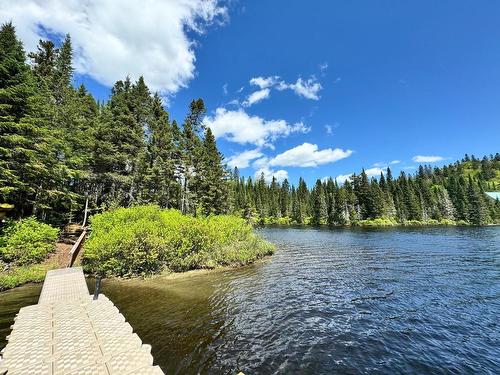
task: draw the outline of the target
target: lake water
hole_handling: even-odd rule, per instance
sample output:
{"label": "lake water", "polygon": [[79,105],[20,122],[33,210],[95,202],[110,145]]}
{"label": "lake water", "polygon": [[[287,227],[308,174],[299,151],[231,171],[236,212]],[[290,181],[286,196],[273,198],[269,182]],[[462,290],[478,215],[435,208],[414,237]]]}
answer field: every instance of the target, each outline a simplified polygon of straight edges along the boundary
{"label": "lake water", "polygon": [[[274,256],[258,264],[240,269],[195,273],[172,277],[160,277],[147,280],[104,280],[103,290],[122,311],[144,342],[152,344],[155,360],[167,373],[188,374],[236,374],[239,370],[247,374],[420,373],[475,373],[492,374],[500,372],[500,227],[478,228],[423,228],[375,230],[355,229],[267,228],[259,231],[279,248]],[[0,340],[8,333],[8,327],[19,306],[36,302],[40,286],[25,286],[0,295]]]}

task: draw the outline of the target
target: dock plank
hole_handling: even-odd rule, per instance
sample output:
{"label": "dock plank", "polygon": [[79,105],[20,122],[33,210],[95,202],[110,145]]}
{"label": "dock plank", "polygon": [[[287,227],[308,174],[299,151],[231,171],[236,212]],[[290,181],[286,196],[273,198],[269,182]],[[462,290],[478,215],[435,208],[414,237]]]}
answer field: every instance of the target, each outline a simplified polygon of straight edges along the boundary
{"label": "dock plank", "polygon": [[151,346],[143,344],[118,309],[103,293],[96,301],[90,296],[81,267],[48,271],[42,290],[38,304],[22,308],[17,315],[6,347],[1,351],[0,374],[17,375],[45,374],[52,375],[101,374],[108,375],[145,374],[160,375],[164,372],[157,366],[153,366],[153,358],[150,352]]}

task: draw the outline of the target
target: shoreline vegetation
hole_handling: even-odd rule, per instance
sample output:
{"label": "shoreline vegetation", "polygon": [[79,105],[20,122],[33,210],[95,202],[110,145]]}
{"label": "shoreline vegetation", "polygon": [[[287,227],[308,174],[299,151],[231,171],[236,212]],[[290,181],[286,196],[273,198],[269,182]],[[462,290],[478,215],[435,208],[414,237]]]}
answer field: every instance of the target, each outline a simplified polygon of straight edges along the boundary
{"label": "shoreline vegetation", "polygon": [[[253,227],[242,219],[227,215],[196,217],[184,215],[176,210],[165,210],[153,205],[114,209],[91,217],[92,231],[84,246],[81,263],[86,273],[108,277],[130,278],[183,273],[196,270],[211,270],[246,266],[273,254],[275,247],[255,233]],[[19,221],[10,223],[4,231],[5,236],[0,237],[0,255],[2,271],[0,273],[0,292],[26,283],[43,281],[48,270],[67,266],[69,246],[62,251],[56,248],[57,235],[59,231],[30,217]]]}
{"label": "shoreline vegetation", "polygon": [[291,220],[290,217],[276,219],[272,218],[265,218],[256,222],[256,225],[269,226],[284,226],[313,227],[336,228],[363,227],[399,227],[424,226],[422,227],[431,226],[473,226],[465,221],[457,221],[445,219],[438,220],[430,219],[426,221],[416,220],[410,220],[403,222],[399,222],[393,218],[382,217],[378,218],[355,221],[348,225],[339,225],[323,223],[321,224],[313,224],[311,217],[304,218],[304,223],[298,223]]}
{"label": "shoreline vegetation", "polygon": [[187,216],[172,208],[168,210],[152,205],[127,208],[121,208],[92,216],[91,221],[92,231],[85,244],[82,263],[86,272],[103,276],[131,277],[136,276],[146,277],[166,271],[175,272],[183,272],[196,269],[213,269],[223,266],[243,266],[274,253],[275,246],[254,233],[252,226],[240,218],[227,215],[200,217]]}
{"label": "shoreline vegetation", "polygon": [[70,34],[57,46],[50,40],[40,40],[36,51],[27,54],[13,24],[8,22],[0,27],[0,212],[0,220],[7,216],[18,220],[7,225],[0,223],[0,289],[32,280],[40,280],[55,253],[59,229],[70,223],[83,222],[85,208],[90,209],[92,229],[82,261],[87,272],[110,276],[148,276],[165,270],[178,271],[248,264],[272,252],[273,246],[254,234],[251,224],[283,224],[327,226],[466,225],[484,225],[500,223],[500,201],[487,196],[485,192],[500,190],[500,153],[492,154],[479,159],[472,155],[442,167],[420,166],[413,175],[403,170],[395,177],[388,167],[376,177],[364,170],[341,181],[333,178],[319,179],[310,188],[301,177],[296,187],[286,180],[266,180],[265,176],[243,177],[238,169],[229,170],[212,131],[204,122],[206,110],[203,99],[192,100],[184,121],[171,120],[160,94],[151,92],[142,76],[134,81],[127,77],[114,83],[108,101],[100,102],[83,86],[73,87],[73,49]]}
{"label": "shoreline vegetation", "polygon": [[43,280],[48,270],[57,267],[57,262],[55,258],[51,256],[54,252],[56,248],[56,241],[59,234],[59,230],[50,226],[50,225],[38,222],[34,217],[30,217],[7,224],[0,236],[0,291],[12,288],[28,282],[37,282]]}

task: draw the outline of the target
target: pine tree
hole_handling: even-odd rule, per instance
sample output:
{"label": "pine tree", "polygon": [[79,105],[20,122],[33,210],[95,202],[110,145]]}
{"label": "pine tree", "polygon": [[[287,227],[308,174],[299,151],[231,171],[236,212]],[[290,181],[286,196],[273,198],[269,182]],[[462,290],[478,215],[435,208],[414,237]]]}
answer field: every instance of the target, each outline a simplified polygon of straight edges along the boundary
{"label": "pine tree", "polygon": [[150,117],[151,121],[148,125],[147,147],[147,165],[142,177],[141,189],[144,203],[155,203],[166,208],[177,207],[176,202],[180,187],[175,176],[175,167],[174,162],[175,146],[173,136],[172,127],[170,126],[168,113],[164,110],[161,98],[157,93],[153,98]]}
{"label": "pine tree", "polygon": [[328,214],[327,205],[326,201],[325,194],[321,181],[318,179],[313,190],[312,195],[313,199],[312,216],[311,224],[315,225],[327,224]]}
{"label": "pine tree", "polygon": [[199,198],[203,211],[205,215],[214,214],[220,214],[226,211],[227,194],[226,175],[222,162],[223,157],[217,149],[215,139],[210,128],[206,128],[205,137],[203,144],[203,150],[201,163],[201,167],[197,174],[200,176],[200,194]]}
{"label": "pine tree", "polygon": [[468,202],[469,212],[468,216],[469,218],[469,222],[474,225],[483,225],[486,221],[486,215],[483,201],[478,189],[473,181],[471,176],[469,176],[467,191]]}
{"label": "pine tree", "polygon": [[285,179],[282,184],[281,186],[280,193],[280,209],[281,217],[289,217],[290,194],[290,185],[287,179]]}
{"label": "pine tree", "polygon": [[57,57],[55,61],[55,65],[53,83],[54,96],[57,104],[60,104],[66,100],[72,88],[71,83],[73,73],[72,58],[73,53],[70,35],[67,34],[57,53]]}
{"label": "pine tree", "polygon": [[307,186],[306,182],[300,176],[298,186],[296,193],[297,195],[297,199],[301,205],[300,209],[302,217],[310,216],[311,214],[310,205],[308,204],[310,195]]}
{"label": "pine tree", "polygon": [[325,194],[327,207],[327,222],[330,226],[335,224],[335,204],[336,186],[332,178],[329,178],[326,183],[324,187]]}
{"label": "pine tree", "polygon": [[199,190],[199,180],[200,176],[196,174],[201,158],[201,154],[202,145],[198,134],[202,129],[202,118],[206,110],[202,98],[191,102],[190,107],[190,111],[184,122],[182,137],[182,159],[183,163],[182,170],[183,179],[182,198],[182,213],[196,213],[196,207],[198,203],[197,194]]}
{"label": "pine tree", "polygon": [[58,51],[55,47],[54,43],[49,40],[40,40],[37,48],[37,52],[32,52],[27,55],[31,59],[33,72],[35,76],[45,79],[48,83],[48,87],[53,88],[52,84],[54,80],[55,67]]}
{"label": "pine tree", "polygon": [[0,180],[0,196],[2,201],[14,204],[17,215],[31,214],[33,200],[37,187],[36,182],[40,155],[35,142],[41,138],[43,132],[32,123],[24,120],[29,111],[29,99],[33,94],[34,82],[30,74],[29,68],[25,62],[25,55],[22,44],[17,38],[14,26],[10,23],[1,25],[0,32]]}
{"label": "pine tree", "polygon": [[291,199],[292,201],[292,219],[295,223],[299,224],[303,224],[304,218],[302,210],[302,205],[297,193],[294,187],[292,187]]}
{"label": "pine tree", "polygon": [[280,196],[279,191],[280,193],[280,187],[275,176],[273,176],[272,179],[271,184],[269,188],[269,215],[274,219],[281,217],[280,203],[279,202]]}

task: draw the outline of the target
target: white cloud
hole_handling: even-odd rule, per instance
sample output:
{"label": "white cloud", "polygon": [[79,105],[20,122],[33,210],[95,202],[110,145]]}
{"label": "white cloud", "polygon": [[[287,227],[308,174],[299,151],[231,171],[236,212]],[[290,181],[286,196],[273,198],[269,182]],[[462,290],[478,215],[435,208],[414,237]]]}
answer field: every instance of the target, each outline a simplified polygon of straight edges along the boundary
{"label": "white cloud", "polygon": [[432,156],[426,155],[428,156],[422,155],[417,155],[412,158],[412,159],[414,162],[425,163],[432,163],[444,160],[444,158],[440,156]]}
{"label": "white cloud", "polygon": [[214,22],[223,21],[227,14],[227,9],[219,4],[219,0],[149,0],[145,3],[133,0],[97,0],[75,1],[51,0],[1,0],[0,5],[0,22],[13,21],[19,36],[28,51],[35,50],[39,39],[45,39],[44,30],[56,35],[71,34],[74,50],[74,65],[76,72],[88,75],[106,86],[112,86],[116,80],[123,79],[129,74],[133,80],[143,75],[150,88],[165,95],[174,93],[186,86],[195,75],[195,41],[191,39],[189,31],[202,33],[207,25]]}
{"label": "white cloud", "polygon": [[227,90],[228,86],[228,85],[226,82],[223,86],[223,91],[224,95],[227,95],[228,93],[228,88]]}
{"label": "white cloud", "polygon": [[320,68],[321,73],[325,73],[323,72],[328,69],[328,64],[329,63],[325,62],[319,65],[319,70]]}
{"label": "white cloud", "polygon": [[393,160],[388,163],[384,162],[378,162],[373,164],[374,167],[383,167],[385,168],[390,165],[393,165],[401,163],[401,161],[399,160]]}
{"label": "white cloud", "polygon": [[266,166],[256,171],[254,175],[256,179],[260,178],[260,177],[263,172],[264,176],[264,179],[268,182],[272,181],[273,176],[280,182],[287,178],[288,178],[288,172],[285,170],[276,170],[278,171],[273,170]]}
{"label": "white cloud", "polygon": [[314,76],[304,81],[300,76],[295,83],[289,84],[283,81],[282,81],[277,85],[277,89],[280,90],[290,89],[294,91],[297,95],[302,96],[308,99],[315,100],[319,100],[319,92],[322,88],[321,84],[317,81]]}
{"label": "white cloud", "polygon": [[249,95],[246,101],[243,102],[244,107],[248,107],[265,99],[269,98],[270,94],[270,89],[268,88],[264,88],[264,89],[256,91]]}
{"label": "white cloud", "polygon": [[353,151],[351,150],[343,150],[339,148],[333,149],[330,148],[319,150],[317,145],[307,142],[286,151],[278,155],[269,161],[269,165],[274,166],[286,166],[309,167],[315,167],[319,165],[335,162],[351,155]]}
{"label": "white cloud", "polygon": [[330,135],[333,134],[333,127],[331,125],[327,124],[325,125],[326,133]]}
{"label": "white cloud", "polygon": [[269,158],[265,156],[258,159],[253,162],[253,168],[256,169],[261,169],[269,166]]}
{"label": "white cloud", "polygon": [[250,80],[250,84],[258,86],[261,89],[270,88],[268,87],[274,86],[277,82],[279,78],[279,76],[272,76],[268,77],[255,77]]}
{"label": "white cloud", "polygon": [[375,167],[367,169],[366,168],[365,172],[368,177],[376,177],[380,176],[381,173],[385,173],[385,170],[379,167]]}
{"label": "white cloud", "polygon": [[231,168],[237,167],[241,169],[249,166],[251,161],[263,156],[263,153],[258,149],[248,150],[244,151],[238,154],[233,155],[226,160],[228,166]]}
{"label": "white cloud", "polygon": [[[316,77],[312,76],[309,79],[305,80],[299,77],[295,83],[288,83],[280,79],[280,76],[270,76],[268,77],[255,77],[250,80],[250,84],[257,86],[262,90],[265,89],[274,88],[281,91],[289,89],[293,91],[298,95],[312,100],[319,100],[319,92],[322,88],[321,84],[317,81]],[[326,69],[328,65],[322,65],[322,71]]]}
{"label": "white cloud", "polygon": [[242,108],[233,111],[222,108],[217,108],[214,116],[206,116],[204,120],[204,125],[211,128],[216,138],[224,138],[227,140],[241,144],[253,144],[260,147],[273,147],[271,142],[280,137],[285,137],[293,133],[306,133],[311,129],[301,122],[293,124],[289,124],[284,120],[265,120],[260,117],[247,114]]}
{"label": "white cloud", "polygon": [[347,181],[351,181],[353,173],[350,174],[340,175],[338,175],[335,179],[338,184],[342,184],[346,182]]}

